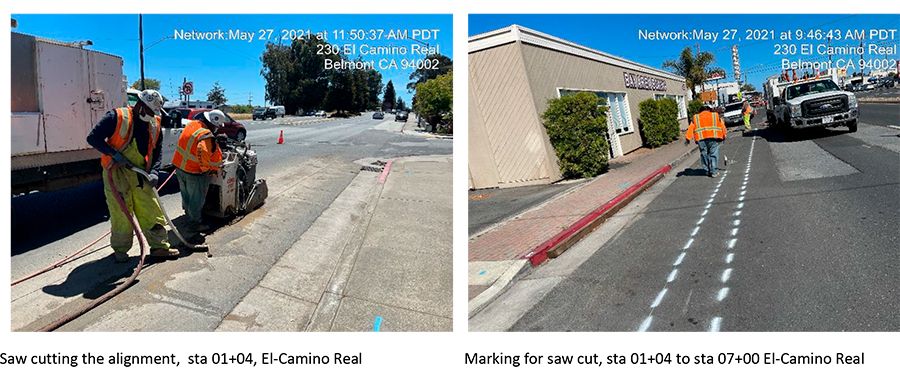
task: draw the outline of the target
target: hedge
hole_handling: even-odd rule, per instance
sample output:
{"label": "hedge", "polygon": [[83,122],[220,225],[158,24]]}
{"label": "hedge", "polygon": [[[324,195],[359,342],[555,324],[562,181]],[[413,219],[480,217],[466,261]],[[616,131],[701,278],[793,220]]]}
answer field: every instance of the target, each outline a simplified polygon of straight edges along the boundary
{"label": "hedge", "polygon": [[557,99],[549,99],[546,111],[542,114],[543,123],[546,128],[550,141],[556,152],[560,169],[564,178],[576,178],[595,177],[608,169],[609,145],[605,136],[607,129],[607,121],[605,101],[592,93],[580,92],[565,95]]}
{"label": "hedge", "polygon": [[652,148],[658,147],[671,142],[679,138],[680,134],[678,119],[678,107],[676,101],[670,98],[660,99],[661,100],[649,99],[642,101],[639,105],[639,109],[641,124],[641,130],[644,137],[645,144]]}
{"label": "hedge", "polygon": [[702,101],[698,99],[694,99],[689,102],[687,109],[688,111],[688,117],[691,117],[696,114],[700,112],[700,110],[703,106],[704,105]]}

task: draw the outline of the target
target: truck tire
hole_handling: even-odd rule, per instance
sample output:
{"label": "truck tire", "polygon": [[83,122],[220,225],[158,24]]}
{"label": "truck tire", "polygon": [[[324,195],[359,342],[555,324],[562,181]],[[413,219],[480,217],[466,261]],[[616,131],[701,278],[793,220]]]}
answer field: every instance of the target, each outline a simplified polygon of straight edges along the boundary
{"label": "truck tire", "polygon": [[847,124],[848,129],[849,127],[849,132],[854,133],[852,132],[857,132],[858,128],[858,120],[854,119]]}

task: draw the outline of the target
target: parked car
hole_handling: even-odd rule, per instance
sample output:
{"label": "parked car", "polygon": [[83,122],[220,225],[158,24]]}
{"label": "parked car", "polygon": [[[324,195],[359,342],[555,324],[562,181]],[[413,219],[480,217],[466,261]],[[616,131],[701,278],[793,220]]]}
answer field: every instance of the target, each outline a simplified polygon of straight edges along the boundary
{"label": "parked car", "polygon": [[373,119],[376,119],[380,120],[384,119],[384,113],[380,111],[377,111],[372,114]]}
{"label": "parked car", "polygon": [[253,110],[252,119],[255,120],[259,119],[260,120],[265,120],[269,118],[275,119],[276,115],[276,111],[272,108],[266,107],[258,107]]}
{"label": "parked car", "polygon": [[270,107],[267,107],[272,110],[273,110],[273,114],[277,117],[284,117],[285,115],[285,107],[283,106],[274,106]]}
{"label": "parked car", "polygon": [[320,110],[315,113],[315,116],[320,117],[326,117],[326,112],[324,110]]}
{"label": "parked car", "polygon": [[395,121],[401,121],[406,122],[408,119],[408,112],[404,111],[398,111],[395,116]]}

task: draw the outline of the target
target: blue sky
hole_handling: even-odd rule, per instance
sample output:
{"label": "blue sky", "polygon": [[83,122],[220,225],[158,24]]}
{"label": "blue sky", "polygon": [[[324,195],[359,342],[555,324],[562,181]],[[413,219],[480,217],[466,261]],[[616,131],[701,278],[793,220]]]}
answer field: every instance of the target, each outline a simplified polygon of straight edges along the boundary
{"label": "blue sky", "polygon": [[[203,99],[216,80],[225,88],[228,102],[246,104],[251,93],[256,106],[263,102],[265,82],[259,74],[261,69],[260,57],[266,41],[196,41],[176,40],[171,38],[175,29],[188,29],[207,31],[237,29],[255,32],[261,29],[274,29],[273,39],[280,38],[280,29],[326,30],[345,29],[439,29],[438,37],[427,41],[433,45],[439,43],[441,53],[452,58],[452,19],[450,15],[172,15],[144,15],[145,77],[160,79],[162,91],[167,98],[177,98],[177,88],[185,76],[194,82],[195,92],[192,98]],[[139,79],[138,15],[114,15],[12,15],[18,22],[17,32],[66,41],[90,40],[95,44],[88,48],[121,56],[124,60],[124,71],[129,83]],[[411,69],[381,70],[384,84],[392,80],[399,95],[409,103],[412,95],[405,90]],[[362,59],[380,59],[387,56],[371,55]],[[347,42],[332,38],[328,42],[338,44]],[[394,44],[408,45],[416,42],[410,41],[398,42]],[[406,58],[415,59],[423,56],[408,54]],[[392,42],[383,39],[374,43],[388,44]]]}
{"label": "blue sky", "polygon": [[[841,29],[900,28],[900,15],[644,15],[469,15],[469,36],[516,24],[647,65],[660,68],[664,60],[677,58],[684,47],[700,43],[700,49],[714,53],[717,66],[726,70],[729,80],[733,79],[731,60],[731,45],[738,44],[742,72],[747,76],[747,80],[759,89],[767,77],[780,71],[772,65],[780,65],[780,59],[774,55],[773,41],[720,41],[715,42],[686,40],[676,41],[651,41],[638,39],[638,30],[643,29],[667,31],[701,29],[712,31],[720,31],[733,28],[738,29],[738,37],[743,38],[746,29],[774,29],[778,35],[781,30],[802,28]],[[898,35],[892,41],[898,44]]]}

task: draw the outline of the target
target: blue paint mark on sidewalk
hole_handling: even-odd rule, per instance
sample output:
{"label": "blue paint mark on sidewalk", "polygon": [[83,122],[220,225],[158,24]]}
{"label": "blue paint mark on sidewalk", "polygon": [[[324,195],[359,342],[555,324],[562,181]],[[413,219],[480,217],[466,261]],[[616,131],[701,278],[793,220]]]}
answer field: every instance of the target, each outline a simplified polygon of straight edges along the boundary
{"label": "blue paint mark on sidewalk", "polygon": [[483,270],[479,271],[478,275],[485,275],[487,271],[486,270]]}
{"label": "blue paint mark on sidewalk", "polygon": [[376,316],[374,320],[374,324],[373,329],[374,332],[379,332],[381,327],[382,321],[383,323],[383,318],[380,316]]}

